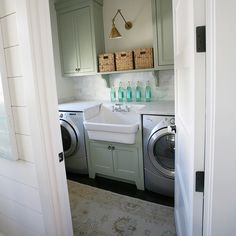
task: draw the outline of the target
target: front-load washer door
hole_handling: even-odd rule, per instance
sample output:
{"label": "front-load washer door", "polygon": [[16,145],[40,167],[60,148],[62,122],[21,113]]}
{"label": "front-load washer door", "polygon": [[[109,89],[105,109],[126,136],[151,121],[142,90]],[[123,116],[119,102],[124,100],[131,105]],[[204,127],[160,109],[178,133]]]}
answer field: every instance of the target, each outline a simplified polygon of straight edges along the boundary
{"label": "front-load washer door", "polygon": [[150,160],[159,173],[163,174],[166,177],[174,179],[175,163],[175,134],[171,132],[169,132],[167,127],[163,127],[165,128],[160,129],[155,132],[153,132],[149,138],[147,149]]}
{"label": "front-load washer door", "polygon": [[60,122],[62,138],[64,154],[66,158],[71,156],[71,155],[75,153],[75,152],[78,148],[78,135],[74,128],[66,121],[61,119]]}

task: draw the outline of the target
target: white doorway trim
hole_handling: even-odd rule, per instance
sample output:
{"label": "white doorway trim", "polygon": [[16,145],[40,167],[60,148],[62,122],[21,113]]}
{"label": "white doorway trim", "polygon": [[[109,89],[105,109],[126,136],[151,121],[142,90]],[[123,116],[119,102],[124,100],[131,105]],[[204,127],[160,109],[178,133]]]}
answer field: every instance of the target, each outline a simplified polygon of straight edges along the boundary
{"label": "white doorway trim", "polygon": [[50,19],[49,4],[49,0],[17,0],[16,2],[19,15],[19,22],[21,29],[19,33],[20,40],[22,47],[22,64],[27,82],[27,95],[30,99],[29,104],[30,122],[35,158],[37,175],[39,184],[39,190],[46,235],[62,235],[69,236],[73,235],[71,216],[68,194],[64,162],[59,162],[58,155],[62,150],[62,143],[60,137],[60,128],[58,116],[55,72],[54,65]]}
{"label": "white doorway trim", "polygon": [[236,119],[236,105],[235,107],[236,95],[235,90],[236,86],[235,71],[236,63],[235,59],[236,51],[235,40],[236,42],[236,28],[233,26],[236,19],[235,11],[236,7],[236,1],[226,1],[208,0],[206,7],[207,46],[207,92],[206,109],[207,113],[206,140],[206,155],[205,190],[204,223],[203,236],[220,235],[235,235],[236,229],[235,219],[236,215],[235,206],[236,208],[236,191],[234,182],[236,177],[235,167],[236,161],[235,162],[236,151],[235,147]]}
{"label": "white doorway trim", "polygon": [[211,228],[212,222],[212,210],[213,190],[214,154],[214,143],[215,129],[214,131],[215,123],[215,89],[214,91],[215,85],[215,34],[214,30],[215,24],[214,19],[215,17],[214,0],[206,1],[206,49],[207,47],[206,55],[206,86],[206,134],[205,165],[205,175],[204,198],[204,205],[203,228],[203,236],[212,235]]}
{"label": "white doorway trim", "polygon": [[205,145],[205,82],[206,77],[205,68],[205,52],[197,52],[196,49],[197,42],[196,37],[196,27],[205,25],[205,0],[173,0],[173,7],[174,40],[175,70],[175,118],[177,130],[176,135],[175,170],[175,216],[177,235],[182,236],[189,236],[202,235],[204,195],[202,192],[196,191],[196,172],[204,171]]}

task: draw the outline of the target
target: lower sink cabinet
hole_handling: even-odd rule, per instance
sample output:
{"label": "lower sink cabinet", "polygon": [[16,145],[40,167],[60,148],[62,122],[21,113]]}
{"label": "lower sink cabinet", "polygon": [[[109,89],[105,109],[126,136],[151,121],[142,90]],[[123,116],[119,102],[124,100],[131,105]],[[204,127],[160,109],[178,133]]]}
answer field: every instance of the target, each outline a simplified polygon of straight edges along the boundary
{"label": "lower sink cabinet", "polygon": [[98,141],[92,141],[88,141],[89,147],[88,163],[89,169],[89,174],[90,178],[95,178],[96,174],[99,174],[107,176],[112,177],[112,179],[120,180],[124,180],[135,183],[138,189],[144,190],[143,167],[142,149],[136,145],[123,144],[113,143]]}

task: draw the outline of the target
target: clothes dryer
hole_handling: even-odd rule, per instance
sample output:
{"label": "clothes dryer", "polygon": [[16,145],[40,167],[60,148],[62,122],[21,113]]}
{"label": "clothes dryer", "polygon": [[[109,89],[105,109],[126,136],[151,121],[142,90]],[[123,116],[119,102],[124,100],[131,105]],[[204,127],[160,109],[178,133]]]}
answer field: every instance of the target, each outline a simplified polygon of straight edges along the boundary
{"label": "clothes dryer", "polygon": [[145,189],[164,195],[169,196],[174,196],[174,184],[175,162],[175,134],[174,130],[175,126],[175,121],[174,116],[163,116],[143,115],[143,140],[144,162]]}
{"label": "clothes dryer", "polygon": [[61,128],[61,132],[65,159],[65,163],[66,171],[69,172],[81,174],[88,174],[87,159],[85,144],[85,140],[83,122],[83,113],[81,112],[71,112],[59,111],[60,124]]}

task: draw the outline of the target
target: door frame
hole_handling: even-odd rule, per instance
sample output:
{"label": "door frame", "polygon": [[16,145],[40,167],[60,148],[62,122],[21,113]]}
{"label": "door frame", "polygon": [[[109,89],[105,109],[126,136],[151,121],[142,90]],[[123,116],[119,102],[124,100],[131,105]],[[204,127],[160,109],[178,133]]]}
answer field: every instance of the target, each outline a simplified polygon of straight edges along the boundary
{"label": "door frame", "polygon": [[205,148],[205,168],[204,191],[204,199],[203,232],[203,236],[212,235],[212,212],[213,192],[214,170],[214,160],[215,152],[214,154],[215,146],[214,142],[215,136],[215,103],[216,99],[215,88],[216,79],[215,77],[216,67],[215,60],[216,54],[215,45],[216,47],[215,34],[215,0],[207,0],[206,3],[206,124],[205,135],[206,139]]}
{"label": "door frame", "polygon": [[[174,39],[175,51],[175,99],[175,116],[177,128],[176,139],[175,179],[175,211],[176,229],[178,235],[202,235],[203,225],[203,215],[204,197],[203,192],[196,191],[196,172],[200,171],[204,171],[205,153],[205,116],[206,112],[205,99],[205,92],[206,88],[205,83],[206,78],[205,67],[205,52],[197,53],[196,46],[196,28],[205,24],[205,0],[198,1],[194,0],[191,1],[177,0],[173,2]],[[183,77],[181,77],[178,70],[183,71]],[[184,79],[187,86],[181,86]],[[184,106],[184,101],[186,101],[187,111]],[[180,97],[181,92],[186,96]],[[186,29],[186,35],[183,34]],[[179,37],[181,33],[184,35]],[[183,22],[187,23],[184,26]],[[187,72],[189,77],[186,77]],[[182,99],[181,103],[178,102]]]}
{"label": "door frame", "polygon": [[[31,103],[29,110],[40,116],[35,117],[43,127],[40,128],[31,126],[32,134],[35,138],[41,144],[42,150],[35,155],[36,163],[36,168],[38,173],[39,187],[43,211],[45,228],[48,235],[73,235],[72,228],[68,194],[65,190],[66,182],[65,173],[62,168],[63,163],[59,164],[57,157],[58,151],[57,143],[60,140],[55,140],[55,132],[54,127],[59,127],[59,120],[57,117],[58,123],[56,122],[57,108],[56,81],[53,54],[51,31],[49,5],[49,0],[20,0],[19,5],[24,1],[27,5],[27,15],[29,19],[28,26],[30,26],[28,34],[32,51],[28,52],[33,59],[32,64],[34,79],[34,83],[28,86],[34,90],[37,96]],[[213,104],[215,96],[214,91],[214,15],[214,0],[207,1],[206,12],[207,42],[207,80],[209,80],[206,86],[207,96],[206,112],[207,114],[206,140],[205,171],[205,189],[203,235],[210,235],[211,217],[211,212],[213,173],[213,165],[214,157],[213,148],[214,129],[213,125],[214,119],[214,106],[209,106],[209,104]],[[46,176],[48,184],[45,186]],[[45,155],[45,158],[42,158],[41,154]]]}
{"label": "door frame", "polygon": [[[203,236],[214,235],[216,230],[222,229],[222,232],[217,231],[220,235],[223,231],[226,234],[230,232],[225,232],[226,226],[230,230],[231,225],[227,222],[228,225],[224,222],[220,228],[216,229],[216,222],[213,222],[213,213],[218,212],[212,207],[214,207],[213,203],[217,205],[217,200],[221,199],[221,196],[214,194],[217,190],[213,191],[216,186],[216,175],[219,176],[219,171],[216,166],[219,165],[219,160],[217,160],[217,140],[219,137],[219,132],[217,137],[216,132],[220,125],[216,120],[220,111],[223,115],[222,107],[219,111],[219,97],[224,95],[219,93],[219,84],[217,85],[219,79],[217,76],[217,59],[221,57],[221,61],[225,61],[225,64],[221,65],[225,71],[229,69],[231,71],[231,75],[233,78],[232,68],[235,63],[229,64],[229,57],[228,52],[220,55],[218,54],[219,48],[219,39],[217,42],[216,34],[220,27],[223,27],[219,24],[226,25],[232,28],[234,23],[231,19],[227,18],[224,23],[223,18],[224,14],[233,14],[223,9],[221,15],[217,15],[217,8],[219,8],[219,3],[215,0],[207,0],[206,3],[206,79],[206,128],[205,132],[206,139],[205,162],[205,175],[204,198],[204,208],[203,231]],[[222,167],[220,174],[222,179],[222,183],[224,183],[228,177],[228,173],[224,172],[226,168]],[[226,217],[225,212],[220,212],[222,218]],[[226,209],[231,207],[230,202],[226,204]],[[234,7],[228,4],[228,8],[234,9]],[[229,42],[229,49],[232,45],[232,42]],[[228,142],[222,138],[222,140],[224,142]],[[226,193],[229,195],[232,193],[228,192]],[[225,45],[225,41],[221,43]],[[234,108],[231,112],[235,112]],[[228,74],[224,76],[229,76],[229,72]],[[221,191],[225,190],[223,187]],[[233,216],[227,216],[231,218]],[[234,34],[235,36],[235,29]]]}
{"label": "door frame", "polygon": [[28,105],[30,122],[30,127],[35,157],[35,163],[38,181],[40,198],[45,229],[45,235],[59,235],[72,236],[73,232],[70,207],[69,202],[68,192],[64,161],[59,162],[58,154],[63,151],[61,137],[58,111],[58,107],[55,71],[53,53],[49,4],[49,0],[17,0],[18,22],[20,29],[19,36],[21,45],[22,65],[27,85],[27,97],[29,97]]}

